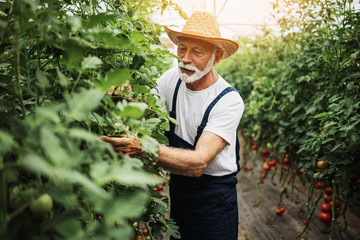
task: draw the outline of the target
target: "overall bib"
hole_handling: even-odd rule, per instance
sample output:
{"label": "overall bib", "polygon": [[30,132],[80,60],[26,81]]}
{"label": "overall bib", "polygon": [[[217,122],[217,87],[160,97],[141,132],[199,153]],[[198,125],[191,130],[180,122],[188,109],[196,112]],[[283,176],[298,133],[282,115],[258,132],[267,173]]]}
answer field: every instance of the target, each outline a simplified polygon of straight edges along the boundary
{"label": "overall bib", "polygon": [[[239,162],[239,143],[237,138],[236,145],[236,162],[238,167],[238,171],[232,174],[218,177],[204,174],[200,177],[190,177],[173,174],[170,177],[170,216],[178,225],[182,240],[237,240],[238,232],[238,212],[236,186],[237,182],[236,175],[240,169]],[[169,145],[173,147],[188,149],[195,149],[196,144],[201,134],[207,123],[210,112],[221,97],[232,91],[238,91],[232,87],[228,87],[219,94],[211,103],[206,110],[201,123],[198,129],[194,144],[194,146],[175,134],[175,125],[170,122],[170,131],[166,132],[169,141]],[[179,79],[175,88],[170,116],[176,119],[176,103],[178,90],[182,81]]]}

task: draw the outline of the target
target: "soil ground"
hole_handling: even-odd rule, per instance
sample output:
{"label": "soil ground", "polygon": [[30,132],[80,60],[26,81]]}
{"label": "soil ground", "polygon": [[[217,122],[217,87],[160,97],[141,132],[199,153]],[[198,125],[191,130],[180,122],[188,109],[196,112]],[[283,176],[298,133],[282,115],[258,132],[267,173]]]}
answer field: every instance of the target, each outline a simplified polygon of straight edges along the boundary
{"label": "soil ground", "polygon": [[[265,179],[264,184],[261,184],[258,192],[256,184],[259,173],[257,169],[261,167],[263,163],[259,162],[257,166],[253,168],[254,173],[247,172],[243,170],[238,174],[238,187],[239,223],[239,240],[291,240],[300,239],[298,235],[304,227],[303,221],[306,219],[306,212],[301,210],[305,208],[307,186],[303,186],[298,178],[295,178],[294,187],[288,187],[288,193],[283,195],[281,200],[284,204],[286,210],[281,217],[276,216],[275,212],[280,201],[280,194],[281,186],[279,183],[279,178],[280,174],[270,173]],[[344,222],[341,215],[337,220],[333,240],[341,239],[346,240],[360,240],[360,201],[358,193],[357,198],[352,199],[346,212],[347,225],[347,231],[343,231],[340,235],[339,229],[344,227]],[[330,228],[325,226],[318,217],[321,212],[320,207],[324,200],[320,200],[306,232],[300,238],[312,240],[321,240],[330,239]],[[321,190],[314,189],[314,196],[317,197],[321,194]],[[293,203],[296,198],[302,201],[298,204]],[[270,178],[274,175],[273,180]]]}

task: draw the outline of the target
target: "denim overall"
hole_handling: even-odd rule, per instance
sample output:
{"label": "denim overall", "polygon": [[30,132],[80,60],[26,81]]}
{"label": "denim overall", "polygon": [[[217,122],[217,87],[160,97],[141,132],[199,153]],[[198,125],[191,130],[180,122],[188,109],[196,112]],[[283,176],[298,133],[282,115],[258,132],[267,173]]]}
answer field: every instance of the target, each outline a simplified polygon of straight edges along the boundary
{"label": "denim overall", "polygon": [[[237,181],[236,174],[240,171],[239,160],[239,143],[237,138],[236,145],[236,162],[238,167],[238,171],[232,174],[218,177],[204,174],[200,177],[189,177],[175,174],[171,174],[170,179],[170,216],[178,225],[182,240],[237,240],[238,232],[238,212],[236,187]],[[221,97],[232,91],[238,92],[234,87],[228,87],[219,94],[211,103],[206,110],[201,123],[198,129],[194,145],[189,143],[174,133],[175,129],[175,125],[170,122],[170,131],[166,132],[170,146],[174,147],[194,150],[197,142],[201,134],[207,123],[210,112]],[[178,90],[182,81],[179,79],[175,88],[170,116],[176,119],[176,103]]]}

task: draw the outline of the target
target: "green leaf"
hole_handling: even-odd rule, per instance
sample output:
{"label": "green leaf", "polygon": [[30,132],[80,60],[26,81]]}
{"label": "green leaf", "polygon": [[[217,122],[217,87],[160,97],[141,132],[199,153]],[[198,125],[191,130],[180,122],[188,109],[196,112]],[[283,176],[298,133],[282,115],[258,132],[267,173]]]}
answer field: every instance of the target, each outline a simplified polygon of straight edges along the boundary
{"label": "green leaf", "polygon": [[81,66],[84,69],[92,69],[97,68],[102,64],[102,60],[97,57],[87,57],[82,61]]}
{"label": "green leaf", "polygon": [[161,121],[161,119],[159,118],[149,118],[151,119],[147,119],[144,123],[143,126],[145,130],[146,130],[150,133],[152,133],[157,127],[158,129],[158,126]]}
{"label": "green leaf", "polygon": [[54,134],[54,131],[45,126],[43,126],[40,131],[40,143],[42,147],[43,150],[49,158],[49,159],[54,165],[55,166],[59,166],[63,165],[68,161],[70,160],[70,156],[67,153],[62,147],[60,143],[60,139]]}
{"label": "green leaf", "polygon": [[107,219],[107,221],[114,222],[120,221],[123,220],[123,221],[128,218],[133,218],[137,217],[144,212],[147,200],[148,197],[146,193],[142,192],[136,192],[133,194],[131,194],[117,198],[111,202],[109,204],[106,208],[105,214]]}
{"label": "green leaf", "polygon": [[114,48],[127,49],[131,49],[132,46],[129,40],[126,38],[125,37],[116,35],[112,32],[104,32],[104,31],[100,33],[99,34],[98,38],[101,38],[98,40],[102,40],[107,48]]}
{"label": "green leaf", "polygon": [[80,43],[75,39],[71,39],[71,38],[64,42],[65,50],[65,54],[64,59],[68,68],[73,68],[74,66],[82,61],[82,56],[83,56],[82,52],[82,48]]}
{"label": "green leaf", "polygon": [[148,200],[151,201],[152,201],[160,205],[165,209],[168,209],[169,207],[167,203],[158,198],[152,197]]}
{"label": "green leaf", "polygon": [[57,73],[59,80],[59,84],[64,87],[67,87],[69,84],[69,80],[62,72],[57,69]]}
{"label": "green leaf", "polygon": [[80,239],[84,239],[84,233],[81,225],[80,220],[77,219],[73,217],[71,219],[69,215],[68,217],[61,219],[63,221],[57,221],[55,228],[59,234],[65,238],[70,239],[75,239],[73,240]]}
{"label": "green leaf", "polygon": [[100,81],[96,82],[95,83],[96,87],[100,89],[102,91],[107,91],[111,86],[115,86],[119,87],[123,85],[129,81],[130,77],[130,73],[128,69],[124,68],[119,68],[121,69],[116,69],[110,72],[107,72],[106,77]]}
{"label": "green leaf", "polygon": [[112,182],[116,182],[123,185],[130,186],[136,186],[144,188],[149,185],[153,185],[161,183],[161,178],[155,178],[153,175],[143,171],[142,169],[136,168],[130,163],[133,161],[141,163],[141,161],[129,158],[125,158],[125,163],[122,164],[118,163],[114,164],[110,164],[107,162],[99,162],[92,165],[91,168],[90,174],[97,184],[102,185]]}
{"label": "green leaf", "polygon": [[132,84],[132,89],[136,95],[146,93],[150,92],[149,91],[149,87],[145,85],[136,84]]}
{"label": "green leaf", "polygon": [[81,18],[75,15],[73,16],[69,16],[67,17],[67,21],[71,27],[72,32],[73,31],[77,31],[81,29],[82,27],[82,23]]}
{"label": "green leaf", "polygon": [[59,114],[58,116],[57,108],[61,105],[53,106],[56,104],[54,104],[50,106],[42,107],[38,108],[36,113],[33,117],[26,120],[26,123],[30,126],[36,126],[40,125],[44,123],[59,123],[60,121]]}
{"label": "green leaf", "polygon": [[96,142],[98,139],[98,137],[93,134],[92,133],[82,129],[77,129],[73,128],[75,129],[69,129],[69,131],[68,135],[71,137],[78,138],[76,139],[81,139],[88,142]]}
{"label": "green leaf", "polygon": [[133,60],[131,66],[134,69],[140,69],[143,64],[145,63],[145,59],[144,57],[139,55],[135,55],[133,58]]}
{"label": "green leaf", "polygon": [[336,122],[330,121],[332,122],[326,122],[326,123],[323,127],[323,129],[326,129],[331,127],[337,124],[337,122]]}
{"label": "green leaf", "polygon": [[119,114],[119,116],[124,118],[126,117],[135,118],[139,118],[143,116],[147,108],[147,104],[143,103],[138,103],[132,102],[128,103],[124,102],[122,103],[118,102],[117,105],[117,107],[121,110]]}
{"label": "green leaf", "polygon": [[83,186],[87,190],[89,194],[91,194],[95,197],[102,199],[107,199],[111,196],[104,189],[96,185],[89,179],[78,171],[62,168],[59,166],[56,167],[52,166],[42,158],[36,154],[30,153],[24,156],[20,156],[19,163],[27,169],[33,171],[31,172],[39,173],[46,176],[61,187],[64,182],[75,184],[79,184]]}
{"label": "green leaf", "polygon": [[50,85],[48,80],[44,73],[39,69],[37,69],[36,76],[38,80],[38,84],[37,84],[42,90],[42,92],[45,92],[45,89],[49,87]]}
{"label": "green leaf", "polygon": [[14,141],[13,136],[12,136],[8,133],[1,130],[0,131],[0,143],[1,141],[0,148],[0,154],[3,155],[9,151],[14,147],[16,147],[18,146],[16,142]]}
{"label": "green leaf", "polygon": [[318,114],[314,116],[313,117],[313,118],[321,120],[325,120],[332,116],[332,114],[328,112],[325,112]]}
{"label": "green leaf", "polygon": [[179,228],[173,219],[169,218],[170,219],[165,219],[167,227],[167,233],[171,236],[177,239],[180,239],[181,238],[180,234],[178,230]]}
{"label": "green leaf", "polygon": [[81,91],[77,93],[75,93],[70,96],[69,95],[65,96],[67,109],[64,113],[67,118],[81,121],[82,120],[90,120],[91,118],[91,111],[95,109],[100,103],[100,101],[103,97],[103,93],[98,90],[94,89],[89,90],[81,89]]}
{"label": "green leaf", "polygon": [[145,152],[147,157],[148,157],[154,161],[156,161],[158,158],[159,143],[153,138],[147,135],[146,135],[141,138],[141,149]]}
{"label": "green leaf", "polygon": [[118,15],[114,14],[102,13],[100,13],[96,15],[90,15],[88,19],[89,20],[86,20],[84,25],[88,28],[91,28],[99,24],[113,20],[114,20],[119,17]]}

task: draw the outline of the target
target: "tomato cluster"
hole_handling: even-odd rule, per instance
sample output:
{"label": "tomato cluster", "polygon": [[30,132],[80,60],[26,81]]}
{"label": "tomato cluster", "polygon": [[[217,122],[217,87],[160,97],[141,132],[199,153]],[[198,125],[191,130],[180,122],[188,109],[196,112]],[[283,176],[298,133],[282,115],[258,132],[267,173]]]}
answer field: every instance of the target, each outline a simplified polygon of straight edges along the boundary
{"label": "tomato cluster", "polygon": [[[327,187],[324,189],[324,193],[323,198],[324,202],[320,207],[321,212],[319,216],[319,219],[327,226],[330,222],[335,220],[335,219],[339,217],[340,213],[340,202],[337,198],[334,205],[332,201],[330,201],[330,196],[332,196],[333,192],[333,188],[331,187]],[[315,183],[315,188],[320,189],[324,188],[323,187],[323,183],[319,182]],[[334,219],[333,218],[332,214],[333,214],[334,213]],[[333,210],[332,208],[334,208],[334,211]]]}
{"label": "tomato cluster", "polygon": [[278,216],[282,216],[285,211],[285,208],[283,207],[280,208],[276,210],[276,215]]}

